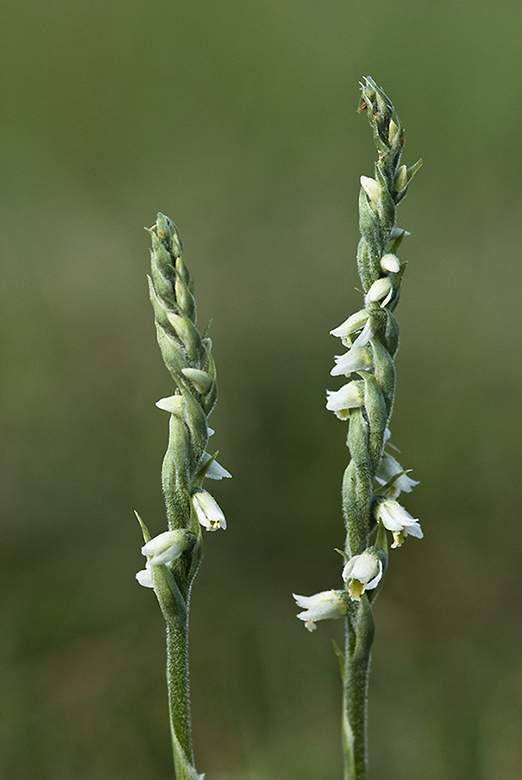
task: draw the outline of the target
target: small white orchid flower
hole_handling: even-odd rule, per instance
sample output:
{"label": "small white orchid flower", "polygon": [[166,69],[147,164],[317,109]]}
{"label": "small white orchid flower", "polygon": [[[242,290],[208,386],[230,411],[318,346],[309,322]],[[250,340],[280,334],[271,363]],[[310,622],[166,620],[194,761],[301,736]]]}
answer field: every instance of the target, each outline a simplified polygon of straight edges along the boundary
{"label": "small white orchid flower", "polygon": [[401,492],[411,492],[412,488],[420,483],[413,479],[406,474],[402,473],[404,470],[398,461],[388,453],[384,453],[380,464],[376,474],[376,480],[380,485],[384,485],[392,480],[398,474],[402,474],[394,480],[387,493],[391,498],[397,498]]}
{"label": "small white orchid flower", "polygon": [[400,270],[400,262],[398,258],[395,254],[387,253],[381,258],[380,263],[381,269],[386,272],[393,273],[398,273]]}
{"label": "small white orchid flower", "polygon": [[367,370],[372,367],[372,362],[370,352],[367,347],[358,347],[341,356],[335,356],[336,364],[330,373],[333,377],[343,375],[347,376],[356,371]]}
{"label": "small white orchid flower", "polygon": [[358,381],[353,381],[346,384],[337,391],[327,391],[327,397],[326,408],[334,412],[337,417],[342,420],[348,420],[350,409],[361,407],[364,403],[364,392],[361,386],[362,382]]}
{"label": "small white orchid flower", "polygon": [[374,589],[382,578],[383,570],[382,562],[376,552],[367,549],[363,553],[356,555],[349,559],[343,569],[342,576],[346,583],[347,581],[349,595],[352,600],[360,600],[363,593],[367,590]]}
{"label": "small white orchid flower", "polygon": [[310,632],[316,629],[316,621],[327,619],[335,619],[347,615],[347,606],[339,591],[333,590],[327,590],[308,597],[295,594],[293,596],[298,606],[306,610],[296,615],[299,619],[305,622],[305,626]]}
{"label": "small white orchid flower", "polygon": [[214,531],[220,528],[226,529],[226,519],[221,509],[211,494],[204,490],[198,490],[191,497],[193,507],[200,524],[209,531]]}
{"label": "small white orchid flower", "polygon": [[423,538],[423,533],[419,521],[411,516],[396,500],[390,499],[384,499],[378,503],[374,511],[376,519],[382,523],[386,529],[392,532],[394,541],[391,548],[396,548],[401,546],[406,536],[411,535],[419,538]]}
{"label": "small white orchid flower", "polygon": [[384,308],[391,299],[393,292],[393,286],[391,280],[387,277],[381,277],[373,283],[365,297],[365,303],[374,302],[380,302],[381,308]]}
{"label": "small white orchid flower", "polygon": [[330,334],[341,339],[343,344],[348,347],[351,346],[351,341],[350,336],[364,328],[370,316],[368,312],[363,309],[353,314],[338,327],[330,331]]}
{"label": "small white orchid flower", "polygon": [[190,544],[185,533],[179,530],[173,530],[161,533],[148,541],[141,549],[142,554],[146,556],[150,565],[158,565],[170,563],[180,557]]}

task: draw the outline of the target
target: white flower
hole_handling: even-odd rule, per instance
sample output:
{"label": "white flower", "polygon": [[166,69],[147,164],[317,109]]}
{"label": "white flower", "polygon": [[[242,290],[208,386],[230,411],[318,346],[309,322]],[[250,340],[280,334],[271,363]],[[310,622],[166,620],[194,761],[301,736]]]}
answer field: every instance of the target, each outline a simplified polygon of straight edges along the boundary
{"label": "white flower", "polygon": [[181,416],[183,412],[183,400],[181,395],[175,395],[163,398],[157,401],[155,405],[159,408],[177,416]]}
{"label": "white flower", "polygon": [[365,297],[365,303],[380,301],[381,308],[384,308],[391,299],[393,292],[393,286],[391,280],[387,277],[379,277],[371,286]]}
{"label": "white flower", "polygon": [[[205,477],[217,480],[220,480],[224,478],[231,478],[232,476],[229,471],[222,466],[214,459],[209,466],[205,472]],[[202,467],[211,459],[211,455],[204,451],[202,458]]]}
{"label": "white flower", "polygon": [[372,365],[370,353],[367,347],[358,347],[341,356],[335,356],[336,366],[331,370],[330,375],[335,376],[343,375],[347,376],[353,372],[370,369]]}
{"label": "white flower", "polygon": [[386,272],[393,273],[398,273],[400,270],[400,262],[398,258],[395,254],[387,253],[381,258],[380,263],[381,269]]}
{"label": "white flower", "polygon": [[392,548],[400,547],[408,534],[419,538],[423,538],[423,533],[418,520],[414,518],[396,501],[392,499],[385,499],[378,503],[375,510],[375,517],[383,524],[385,528],[392,532],[394,540]]}
{"label": "white flower", "polygon": [[199,490],[192,495],[192,505],[199,521],[201,525],[210,531],[218,530],[219,528],[226,529],[226,519],[221,509],[214,498],[207,491]]}
{"label": "white flower", "polygon": [[178,530],[166,531],[154,537],[141,548],[141,553],[147,557],[147,563],[151,565],[158,565],[170,563],[180,557],[182,553],[186,550],[189,544],[186,534]]}
{"label": "white flower", "polygon": [[411,492],[412,488],[420,483],[413,479],[406,474],[402,473],[404,470],[397,460],[388,453],[384,453],[380,464],[376,474],[376,480],[380,485],[384,485],[392,480],[398,474],[402,474],[394,480],[386,494],[393,498],[397,498],[401,492]]}
{"label": "white flower", "polygon": [[339,419],[344,420],[348,419],[350,409],[361,407],[364,402],[364,393],[361,387],[362,382],[357,381],[353,381],[346,384],[336,391],[327,391],[327,399],[326,408],[334,412]]}
{"label": "white flower", "polygon": [[293,596],[298,606],[305,610],[296,616],[305,622],[305,627],[310,631],[315,630],[315,622],[324,619],[336,619],[347,614],[347,607],[339,591],[331,590],[327,590],[313,595],[309,597],[293,594]]}
{"label": "white flower", "polygon": [[343,579],[348,583],[348,591],[352,600],[360,600],[363,593],[367,590],[375,588],[381,579],[383,572],[383,567],[382,562],[377,554],[367,549],[362,554],[356,555],[349,559],[344,568],[342,574]]}
{"label": "white flower", "polygon": [[351,341],[350,336],[354,333],[364,328],[369,318],[369,313],[363,309],[353,314],[339,326],[331,331],[330,334],[341,339],[343,344],[347,347],[351,346]]}

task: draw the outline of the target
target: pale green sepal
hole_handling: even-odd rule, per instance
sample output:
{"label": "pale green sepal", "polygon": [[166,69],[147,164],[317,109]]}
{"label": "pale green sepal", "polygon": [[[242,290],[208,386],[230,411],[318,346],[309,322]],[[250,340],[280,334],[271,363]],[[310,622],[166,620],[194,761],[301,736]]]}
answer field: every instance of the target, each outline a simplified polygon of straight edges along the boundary
{"label": "pale green sepal", "polygon": [[395,198],[395,202],[398,203],[401,201],[406,194],[409,184],[417,171],[422,167],[423,161],[421,158],[416,163],[407,169],[405,176],[405,183],[400,190],[397,191]]}
{"label": "pale green sepal", "polygon": [[152,566],[152,571],[154,590],[165,621],[171,623],[185,618],[187,610],[187,605],[176,582],[172,573],[165,564]]}
{"label": "pale green sepal", "polygon": [[340,669],[341,678],[344,678],[345,670],[345,659],[343,653],[335,641],[336,640],[332,640],[333,649],[335,654],[337,657],[339,663]]}
{"label": "pale green sepal", "polygon": [[156,327],[157,339],[161,352],[163,360],[167,368],[176,382],[178,382],[179,376],[183,368],[187,366],[187,360],[184,349],[176,338],[172,336],[156,321]]}
{"label": "pale green sepal", "polygon": [[147,527],[143,521],[141,517],[135,509],[134,513],[140,525],[143,537],[144,543],[148,543],[150,541],[151,537],[150,533]]}

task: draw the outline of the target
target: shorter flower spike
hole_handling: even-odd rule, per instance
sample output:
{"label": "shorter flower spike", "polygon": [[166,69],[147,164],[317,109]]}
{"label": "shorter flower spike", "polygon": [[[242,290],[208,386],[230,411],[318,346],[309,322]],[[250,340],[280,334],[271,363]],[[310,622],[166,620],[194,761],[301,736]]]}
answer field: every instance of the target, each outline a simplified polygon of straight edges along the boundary
{"label": "shorter flower spike", "polygon": [[364,552],[349,559],[344,568],[342,573],[342,577],[348,586],[348,591],[351,599],[358,601],[366,590],[374,589],[382,579],[383,571],[382,553],[374,548],[368,548]]}
{"label": "shorter flower spike", "polygon": [[336,619],[346,615],[348,610],[346,603],[342,596],[340,591],[332,590],[328,590],[313,595],[309,597],[295,594],[293,596],[298,606],[305,610],[297,615],[297,618],[305,622],[305,626],[310,632],[316,629],[316,621],[327,619]]}
{"label": "shorter flower spike", "polygon": [[401,546],[406,536],[410,535],[419,538],[423,538],[423,533],[419,521],[411,516],[396,500],[390,499],[377,499],[375,504],[374,513],[376,519],[381,522],[386,529],[392,532],[394,541],[391,548],[396,548]]}
{"label": "shorter flower spike", "polygon": [[198,490],[193,493],[191,498],[193,507],[199,523],[209,531],[214,531],[220,528],[226,529],[226,519],[221,509],[211,494],[204,490]]}

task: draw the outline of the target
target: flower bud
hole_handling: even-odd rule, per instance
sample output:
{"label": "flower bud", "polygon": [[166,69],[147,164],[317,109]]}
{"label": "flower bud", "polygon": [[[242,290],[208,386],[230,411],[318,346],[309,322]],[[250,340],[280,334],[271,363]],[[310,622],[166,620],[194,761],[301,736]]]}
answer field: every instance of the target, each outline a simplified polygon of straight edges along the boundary
{"label": "flower bud", "polygon": [[381,259],[380,263],[381,269],[385,272],[394,273],[398,273],[400,270],[400,262],[396,255],[390,253],[386,253]]}
{"label": "flower bud", "polygon": [[361,186],[362,186],[371,203],[378,204],[381,194],[381,187],[375,179],[361,175],[360,180]]}
{"label": "flower bud", "polygon": [[182,396],[177,394],[171,396],[160,399],[155,404],[158,408],[166,411],[179,417],[183,416],[183,401]]}
{"label": "flower bud", "polygon": [[206,394],[212,385],[212,381],[208,373],[199,369],[189,367],[181,369],[181,372],[185,377],[191,381],[197,391],[201,394]]}
{"label": "flower bud", "polygon": [[393,286],[391,280],[387,277],[381,277],[372,284],[365,298],[365,303],[376,302],[381,302],[380,304],[381,308],[384,308],[390,300],[393,294]]}

